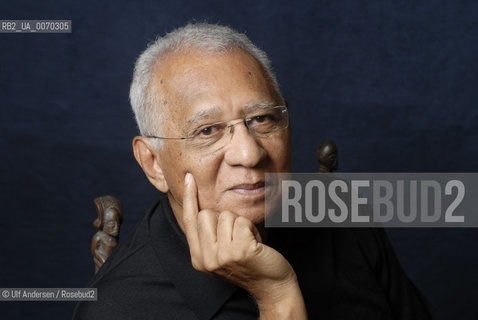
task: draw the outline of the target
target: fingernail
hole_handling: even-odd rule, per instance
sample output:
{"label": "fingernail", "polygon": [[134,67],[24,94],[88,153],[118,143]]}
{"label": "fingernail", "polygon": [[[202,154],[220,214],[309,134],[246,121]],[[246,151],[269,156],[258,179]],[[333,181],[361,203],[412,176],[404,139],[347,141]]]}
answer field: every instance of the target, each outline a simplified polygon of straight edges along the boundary
{"label": "fingernail", "polygon": [[188,171],[188,173],[186,173],[185,180],[185,185],[189,185],[191,181],[191,175]]}

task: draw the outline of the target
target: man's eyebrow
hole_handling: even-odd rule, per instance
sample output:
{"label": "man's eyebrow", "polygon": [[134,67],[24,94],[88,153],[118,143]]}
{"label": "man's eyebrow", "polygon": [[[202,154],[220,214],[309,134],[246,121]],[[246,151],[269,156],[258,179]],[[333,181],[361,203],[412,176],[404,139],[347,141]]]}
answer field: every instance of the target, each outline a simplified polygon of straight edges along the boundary
{"label": "man's eyebrow", "polygon": [[[223,113],[220,107],[216,106],[211,106],[213,107],[203,110],[199,111],[195,113],[188,119],[184,128],[184,131],[187,131],[198,123],[202,122],[206,120],[215,119],[220,119],[220,117]],[[264,109],[275,106],[276,104],[272,102],[268,101],[260,101],[262,102],[257,102],[244,105],[244,112],[246,113],[259,110]]]}
{"label": "man's eyebrow", "polygon": [[208,108],[209,109],[199,111],[193,114],[188,120],[186,124],[185,128],[188,128],[192,126],[198,122],[210,119],[218,119],[221,114],[222,116],[222,112],[220,108],[216,106],[212,106],[214,107]]}
{"label": "man's eyebrow", "polygon": [[272,107],[276,106],[276,104],[272,102],[268,101],[264,101],[260,102],[248,104],[245,105],[245,110],[246,112],[255,111]]}

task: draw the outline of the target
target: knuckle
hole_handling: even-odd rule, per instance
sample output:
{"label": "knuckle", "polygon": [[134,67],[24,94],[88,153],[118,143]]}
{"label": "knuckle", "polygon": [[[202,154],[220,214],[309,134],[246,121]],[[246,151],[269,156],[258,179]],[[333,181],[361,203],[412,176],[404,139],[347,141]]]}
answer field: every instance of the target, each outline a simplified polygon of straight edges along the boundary
{"label": "knuckle", "polygon": [[182,222],[183,220],[183,224],[187,225],[191,225],[193,223],[194,219],[188,216],[184,215],[183,214]]}
{"label": "knuckle", "polygon": [[219,252],[217,257],[219,265],[223,267],[226,266],[230,265],[233,260],[232,258],[229,250],[221,250],[223,251]]}
{"label": "knuckle", "polygon": [[207,219],[215,214],[212,210],[204,209],[206,210],[201,210],[198,214],[198,220],[202,220]]}
{"label": "knuckle", "polygon": [[198,259],[194,258],[192,258],[191,261],[192,265],[195,270],[202,271],[204,270],[203,264],[198,261]]}
{"label": "knuckle", "polygon": [[204,261],[204,269],[209,272],[214,272],[218,270],[219,268],[219,266],[217,262],[211,259],[208,259]]}
{"label": "knuckle", "polygon": [[234,250],[231,258],[233,262],[238,263],[236,262],[241,262],[245,260],[245,254],[244,250],[240,249],[236,250]]}
{"label": "knuckle", "polygon": [[218,219],[221,221],[225,221],[230,219],[234,217],[234,214],[232,212],[228,211],[224,211],[220,213]]}
{"label": "knuckle", "polygon": [[252,223],[251,222],[250,220],[244,217],[240,216],[236,218],[236,222],[237,226],[241,228],[250,227]]}
{"label": "knuckle", "polygon": [[200,211],[198,214],[197,220],[198,226],[202,226],[206,224],[207,224],[208,218],[210,214],[210,212],[206,210],[202,210],[204,211]]}
{"label": "knuckle", "polygon": [[236,216],[232,211],[226,210],[221,213],[225,214],[225,215],[230,217],[234,217]]}

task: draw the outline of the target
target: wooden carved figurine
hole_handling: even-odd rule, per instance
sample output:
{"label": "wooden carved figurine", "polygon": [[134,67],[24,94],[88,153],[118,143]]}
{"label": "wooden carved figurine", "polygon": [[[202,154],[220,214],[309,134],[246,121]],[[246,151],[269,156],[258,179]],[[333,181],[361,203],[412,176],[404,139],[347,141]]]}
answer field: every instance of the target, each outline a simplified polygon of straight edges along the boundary
{"label": "wooden carved figurine", "polygon": [[328,140],[321,143],[317,149],[317,159],[319,163],[319,167],[318,172],[323,173],[328,173],[332,172],[338,168],[338,149],[335,143],[330,140]]}
{"label": "wooden carved figurine", "polygon": [[120,201],[116,198],[112,196],[104,196],[93,199],[98,213],[98,218],[92,223],[99,231],[92,237],[91,251],[95,266],[95,273],[97,272],[118,244],[120,225],[123,219],[122,208]]}

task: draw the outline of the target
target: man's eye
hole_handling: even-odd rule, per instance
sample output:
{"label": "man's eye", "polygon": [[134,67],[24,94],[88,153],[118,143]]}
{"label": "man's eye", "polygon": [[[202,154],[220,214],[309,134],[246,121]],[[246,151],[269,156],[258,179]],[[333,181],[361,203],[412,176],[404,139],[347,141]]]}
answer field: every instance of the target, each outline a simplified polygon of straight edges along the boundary
{"label": "man's eye", "polygon": [[215,134],[219,132],[220,130],[220,126],[218,125],[212,125],[203,128],[199,130],[199,135],[204,136],[210,136]]}
{"label": "man's eye", "polygon": [[254,123],[259,124],[271,122],[272,123],[276,121],[274,115],[270,114],[265,114],[267,115],[261,115],[253,117],[250,121]]}

